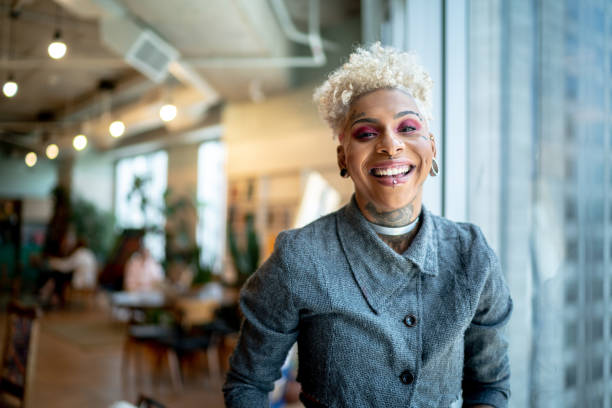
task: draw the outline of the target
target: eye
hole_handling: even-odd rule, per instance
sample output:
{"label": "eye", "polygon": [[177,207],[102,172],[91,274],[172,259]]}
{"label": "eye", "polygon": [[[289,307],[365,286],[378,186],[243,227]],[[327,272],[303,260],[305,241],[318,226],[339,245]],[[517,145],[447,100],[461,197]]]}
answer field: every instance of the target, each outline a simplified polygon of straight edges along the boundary
{"label": "eye", "polygon": [[397,128],[397,132],[400,133],[411,133],[420,129],[421,128],[420,123],[419,123],[415,120],[411,119],[407,119],[407,120],[402,121]]}
{"label": "eye", "polygon": [[403,125],[398,128],[398,132],[403,133],[407,133],[415,131],[416,129],[415,127],[407,125]]}
{"label": "eye", "polygon": [[378,133],[375,129],[368,127],[362,127],[364,128],[359,128],[353,132],[353,136],[355,139],[362,140],[366,140],[371,139],[377,137]]}

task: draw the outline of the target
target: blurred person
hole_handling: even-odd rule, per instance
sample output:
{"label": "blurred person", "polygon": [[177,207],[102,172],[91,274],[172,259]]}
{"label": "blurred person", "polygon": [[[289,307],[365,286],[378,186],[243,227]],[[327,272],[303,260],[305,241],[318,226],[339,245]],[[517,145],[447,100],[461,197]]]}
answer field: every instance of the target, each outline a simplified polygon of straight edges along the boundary
{"label": "blurred person", "polygon": [[351,178],[355,192],[347,206],[304,227],[279,234],[273,254],[243,286],[240,303],[244,321],[223,390],[227,407],[268,407],[268,395],[292,344],[298,343],[300,398],[306,407],[507,407],[510,394],[508,344],[502,332],[512,312],[512,301],[497,258],[478,227],[468,223],[456,223],[430,213],[422,203],[423,185],[429,176],[437,176],[436,139],[430,132],[432,79],[413,55],[375,44],[367,49],[359,49],[316,90],[314,97],[321,114],[338,137],[337,160],[341,177]]}
{"label": "blurred person", "polygon": [[[49,257],[47,265],[49,269],[42,272],[41,277],[45,280],[40,292],[41,301],[46,304],[56,302],[63,304],[65,301],[65,290],[69,284],[76,289],[92,289],[96,287],[97,283],[97,278],[98,264],[95,255],[88,247],[85,239],[79,239],[66,257]],[[63,245],[70,245],[69,240]]]}
{"label": "blurred person", "polygon": [[147,248],[142,245],[139,250],[132,255],[126,265],[124,283],[124,289],[128,291],[151,291],[159,289],[164,279],[164,274],[161,266],[152,256]]}
{"label": "blurred person", "polygon": [[65,258],[53,257],[49,257],[49,265],[55,270],[64,273],[71,273],[71,284],[74,289],[90,289],[95,288],[97,281],[97,276],[98,264],[94,253],[89,249],[85,240],[80,239],[75,246],[71,254]]}

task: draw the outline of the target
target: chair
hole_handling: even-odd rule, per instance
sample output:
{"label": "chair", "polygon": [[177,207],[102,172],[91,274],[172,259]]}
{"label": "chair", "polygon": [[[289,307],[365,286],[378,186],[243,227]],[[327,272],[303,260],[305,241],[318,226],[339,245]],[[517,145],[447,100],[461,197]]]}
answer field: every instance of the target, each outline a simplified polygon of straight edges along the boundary
{"label": "chair", "polygon": [[165,406],[157,401],[149,397],[142,395],[141,394],[136,405],[137,408],[165,408]]}
{"label": "chair", "polygon": [[8,304],[5,331],[5,337],[2,356],[2,364],[0,368],[0,391],[2,406],[23,407],[28,407],[30,391],[36,358],[36,349],[38,333],[38,319],[41,314],[39,309],[35,307],[26,307],[14,301]]}

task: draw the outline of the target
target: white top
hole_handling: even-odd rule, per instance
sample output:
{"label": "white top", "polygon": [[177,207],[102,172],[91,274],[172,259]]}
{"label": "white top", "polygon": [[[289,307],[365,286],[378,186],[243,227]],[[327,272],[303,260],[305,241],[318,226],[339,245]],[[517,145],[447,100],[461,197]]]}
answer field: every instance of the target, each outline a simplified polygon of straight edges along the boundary
{"label": "white top", "polygon": [[58,271],[68,273],[73,271],[72,286],[77,289],[93,288],[96,286],[97,274],[97,261],[92,251],[85,247],[80,247],[66,258],[50,258],[49,263],[52,268]]}
{"label": "white top", "polygon": [[155,290],[164,279],[163,271],[161,265],[150,255],[144,256],[139,253],[135,253],[127,263],[125,272],[124,285],[125,290],[130,291],[150,291]]}

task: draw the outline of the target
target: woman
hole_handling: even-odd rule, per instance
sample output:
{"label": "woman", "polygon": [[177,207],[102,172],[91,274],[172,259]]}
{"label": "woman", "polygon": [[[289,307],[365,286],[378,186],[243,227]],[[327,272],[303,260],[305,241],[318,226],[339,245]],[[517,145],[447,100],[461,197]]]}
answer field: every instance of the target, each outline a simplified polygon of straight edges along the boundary
{"label": "woman", "polygon": [[436,142],[428,127],[431,117],[431,80],[414,56],[375,44],[369,49],[359,49],[314,93],[320,111],[340,140],[337,155],[341,176],[351,178],[356,191],[349,205],[303,228],[279,234],[273,254],[243,287],[240,304],[245,318],[224,389],[226,404],[230,407],[266,407],[268,394],[291,345],[298,341],[301,399],[307,407],[506,407],[510,392],[507,344],[501,332],[511,314],[512,302],[497,259],[478,228],[468,223],[455,223],[429,213],[422,205],[422,188],[427,177],[437,175]]}

